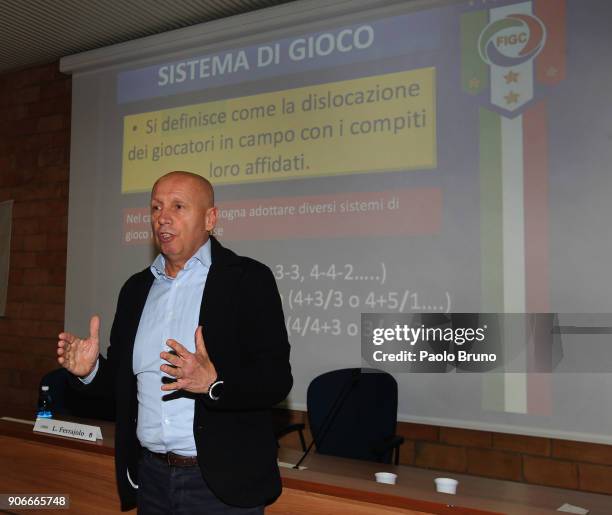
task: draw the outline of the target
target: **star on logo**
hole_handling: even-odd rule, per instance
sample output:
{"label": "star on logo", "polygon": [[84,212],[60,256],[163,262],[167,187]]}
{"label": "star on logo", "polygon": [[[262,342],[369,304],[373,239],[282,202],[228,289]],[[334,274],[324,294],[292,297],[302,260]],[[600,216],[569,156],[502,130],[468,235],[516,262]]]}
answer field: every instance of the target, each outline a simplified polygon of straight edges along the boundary
{"label": "star on logo", "polygon": [[558,69],[553,66],[551,66],[547,69],[546,74],[549,77],[554,77],[557,75],[558,71]]}
{"label": "star on logo", "polygon": [[470,79],[469,84],[469,89],[473,90],[478,89],[480,85],[480,81],[478,78],[474,77]]}
{"label": "star on logo", "polygon": [[508,105],[517,103],[519,98],[519,94],[512,91],[510,91],[507,95],[503,96],[506,101],[507,106]]}
{"label": "star on logo", "polygon": [[504,77],[506,84],[514,83],[518,83],[519,74],[518,72],[514,72],[510,70]]}

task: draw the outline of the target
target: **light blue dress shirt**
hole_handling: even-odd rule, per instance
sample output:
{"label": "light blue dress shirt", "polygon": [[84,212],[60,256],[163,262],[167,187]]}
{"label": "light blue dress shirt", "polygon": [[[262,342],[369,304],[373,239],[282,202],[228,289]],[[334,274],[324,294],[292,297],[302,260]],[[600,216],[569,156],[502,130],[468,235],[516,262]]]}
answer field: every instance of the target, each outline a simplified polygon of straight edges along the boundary
{"label": "light blue dress shirt", "polygon": [[[160,371],[160,366],[168,363],[160,358],[160,352],[172,350],[165,344],[168,339],[175,339],[191,352],[195,352],[195,332],[198,326],[200,310],[204,288],[211,262],[211,244],[209,239],[184,266],[174,279],[166,275],[164,258],[160,253],[150,267],[155,278],[148,295],[136,336],[133,354],[133,370],[137,380],[138,413],[137,426],[137,436],[142,446],[153,452],[163,453],[172,452],[185,456],[193,456],[197,454],[193,432],[194,400],[181,396],[173,398],[177,393],[161,391],[162,377],[168,375]],[[82,382],[89,383],[97,371],[97,367]],[[170,400],[163,399],[173,393]]]}

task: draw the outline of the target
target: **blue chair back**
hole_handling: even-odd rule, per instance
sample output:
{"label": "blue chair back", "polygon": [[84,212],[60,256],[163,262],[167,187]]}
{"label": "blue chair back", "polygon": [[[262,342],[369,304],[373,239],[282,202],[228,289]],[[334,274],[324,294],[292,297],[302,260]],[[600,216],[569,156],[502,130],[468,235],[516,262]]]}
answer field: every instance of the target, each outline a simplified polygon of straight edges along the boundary
{"label": "blue chair back", "polygon": [[395,434],[397,421],[398,388],[395,379],[388,373],[372,369],[350,368],[327,372],[317,377],[310,383],[307,393],[307,405],[309,421],[317,452],[342,457],[390,463],[392,451],[388,450],[381,453],[381,443]]}

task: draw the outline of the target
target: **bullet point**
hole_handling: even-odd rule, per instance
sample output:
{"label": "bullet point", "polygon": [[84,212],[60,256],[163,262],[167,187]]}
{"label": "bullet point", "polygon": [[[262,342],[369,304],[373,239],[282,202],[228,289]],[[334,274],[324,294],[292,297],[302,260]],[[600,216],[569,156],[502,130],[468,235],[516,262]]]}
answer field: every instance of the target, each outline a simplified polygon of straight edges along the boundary
{"label": "bullet point", "polygon": [[138,126],[134,125],[132,129],[134,132],[138,130]]}

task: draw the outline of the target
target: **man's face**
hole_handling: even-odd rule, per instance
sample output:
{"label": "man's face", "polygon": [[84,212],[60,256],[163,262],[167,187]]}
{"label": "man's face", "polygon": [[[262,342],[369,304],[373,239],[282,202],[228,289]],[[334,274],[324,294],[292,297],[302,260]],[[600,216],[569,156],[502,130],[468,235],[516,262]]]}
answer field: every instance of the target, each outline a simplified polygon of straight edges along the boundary
{"label": "man's face", "polygon": [[156,245],[169,263],[174,266],[182,267],[208,239],[208,231],[213,230],[216,220],[216,208],[212,207],[209,194],[199,181],[191,177],[178,174],[172,174],[159,180],[152,191],[151,200],[152,227]]}

